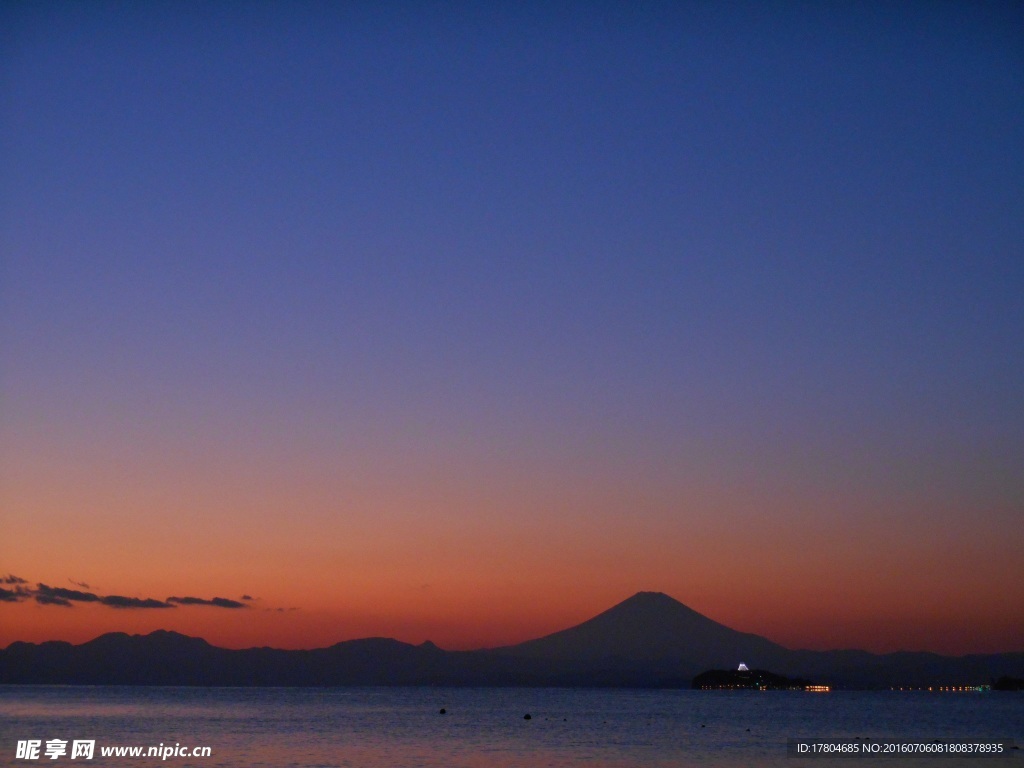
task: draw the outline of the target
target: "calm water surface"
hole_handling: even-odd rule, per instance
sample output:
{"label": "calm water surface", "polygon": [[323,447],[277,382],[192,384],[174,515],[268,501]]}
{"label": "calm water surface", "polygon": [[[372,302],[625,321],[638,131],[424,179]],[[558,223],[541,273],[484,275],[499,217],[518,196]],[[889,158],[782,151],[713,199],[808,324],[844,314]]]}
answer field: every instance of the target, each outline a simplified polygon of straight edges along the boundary
{"label": "calm water surface", "polygon": [[[429,768],[539,766],[655,767],[662,766],[883,766],[1024,765],[1020,750],[1011,759],[913,759],[799,760],[785,756],[788,738],[837,738],[910,741],[1007,740],[1024,746],[1024,696],[1009,694],[726,692],[568,689],[347,688],[340,689],[140,688],[122,687],[0,686],[0,765],[194,765],[229,768],[350,766],[354,768],[414,767]],[[15,759],[19,739],[95,739],[94,759]],[[203,758],[101,757],[100,746],[153,746],[162,745],[210,746],[213,755]]]}

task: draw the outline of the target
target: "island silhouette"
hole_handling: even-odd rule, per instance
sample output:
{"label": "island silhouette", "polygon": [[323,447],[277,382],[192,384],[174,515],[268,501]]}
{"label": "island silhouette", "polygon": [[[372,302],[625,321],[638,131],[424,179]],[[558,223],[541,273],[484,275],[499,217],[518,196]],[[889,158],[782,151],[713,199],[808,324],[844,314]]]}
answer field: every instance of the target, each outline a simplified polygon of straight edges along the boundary
{"label": "island silhouette", "polygon": [[877,654],[859,650],[813,651],[788,649],[761,636],[740,632],[710,619],[662,592],[640,592],[579,625],[515,645],[470,651],[446,651],[429,642],[415,645],[384,637],[351,640],[314,650],[282,650],[265,647],[236,650],[217,647],[202,639],[160,629],[145,636],[111,632],[79,645],[58,641],[40,643],[14,642],[0,652],[0,684],[182,685],[203,686],[350,686],[373,685],[519,686],[571,686],[689,688],[695,676],[712,669],[735,669],[739,661],[788,677],[812,679],[835,688],[880,688],[983,685],[1000,678],[1024,678],[1024,652],[953,657],[921,652]]}

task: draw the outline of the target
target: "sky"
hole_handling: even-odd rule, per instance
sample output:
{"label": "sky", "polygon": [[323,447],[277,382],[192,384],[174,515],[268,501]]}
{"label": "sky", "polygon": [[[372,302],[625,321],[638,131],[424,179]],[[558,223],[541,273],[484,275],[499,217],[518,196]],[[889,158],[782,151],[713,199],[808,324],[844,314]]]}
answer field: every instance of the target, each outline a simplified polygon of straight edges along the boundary
{"label": "sky", "polygon": [[577,624],[641,590],[662,591],[717,621],[795,648],[985,652],[1024,651],[1024,13],[1021,3],[359,3],[6,3],[0,10],[0,648],[15,640],[84,642],[104,632],[173,629],[229,647],[311,648],[374,635],[461,649],[511,644]]}

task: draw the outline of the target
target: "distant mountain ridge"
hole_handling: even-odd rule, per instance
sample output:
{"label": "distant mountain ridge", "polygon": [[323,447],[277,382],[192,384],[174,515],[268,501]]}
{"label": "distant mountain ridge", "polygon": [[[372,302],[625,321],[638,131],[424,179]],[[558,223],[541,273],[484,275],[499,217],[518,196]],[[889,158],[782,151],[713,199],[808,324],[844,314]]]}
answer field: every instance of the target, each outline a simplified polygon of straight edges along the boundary
{"label": "distant mountain ridge", "polygon": [[0,684],[86,684],[234,686],[448,685],[453,686],[574,686],[689,687],[694,676],[710,668],[732,668],[741,661],[788,676],[812,678],[835,687],[874,688],[907,685],[978,685],[1005,676],[1024,677],[1024,653],[947,657],[926,653],[873,654],[863,651],[793,651],[756,635],[737,631],[716,622],[662,593],[641,592],[579,625],[516,645],[475,651],[446,651],[429,642],[417,646],[386,638],[365,638],[314,650],[282,650],[263,647],[238,650],[215,647],[204,640],[161,629],[145,636],[110,633],[80,645],[57,641],[36,644],[17,641],[0,652]]}

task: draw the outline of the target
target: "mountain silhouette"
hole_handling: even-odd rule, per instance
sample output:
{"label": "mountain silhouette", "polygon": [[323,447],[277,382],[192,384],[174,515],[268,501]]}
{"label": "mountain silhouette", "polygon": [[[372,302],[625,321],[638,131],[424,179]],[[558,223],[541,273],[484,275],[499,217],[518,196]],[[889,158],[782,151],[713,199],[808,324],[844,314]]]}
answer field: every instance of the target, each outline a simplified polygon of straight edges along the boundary
{"label": "mountain silhouette", "polygon": [[0,652],[0,684],[186,685],[199,686],[317,686],[380,685],[689,687],[694,676],[709,669],[733,669],[740,663],[792,677],[810,678],[841,688],[884,688],[900,685],[978,685],[1003,676],[1024,678],[1024,653],[946,657],[928,653],[873,654],[863,651],[792,651],[757,635],[740,632],[716,622],[662,593],[643,591],[579,625],[516,645],[475,651],[446,651],[429,642],[414,645],[387,638],[357,639],[314,650],[281,650],[263,647],[236,650],[214,647],[202,639],[162,630],[144,636],[110,632],[80,645],[57,641],[39,643],[14,642]]}
{"label": "mountain silhouette", "polygon": [[785,648],[757,635],[737,631],[712,620],[665,594],[658,592],[640,592],[589,620],[571,628],[500,650],[521,657],[566,660],[593,661],[604,659],[618,659],[649,662],[671,660],[702,669],[719,666],[735,667],[740,661],[755,660],[763,666],[779,662],[788,652]]}

